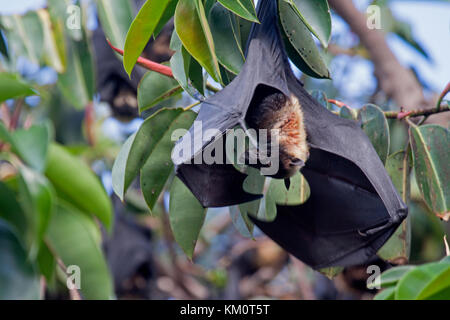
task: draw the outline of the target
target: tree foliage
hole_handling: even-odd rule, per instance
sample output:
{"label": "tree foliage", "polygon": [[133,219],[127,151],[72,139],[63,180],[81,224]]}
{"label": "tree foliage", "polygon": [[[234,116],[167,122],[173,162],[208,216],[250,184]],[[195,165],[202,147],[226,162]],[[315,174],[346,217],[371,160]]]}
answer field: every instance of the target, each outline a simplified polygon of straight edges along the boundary
{"label": "tree foliage", "polygon": [[[189,129],[196,116],[190,105],[183,108],[170,106],[173,98],[188,97],[199,100],[223,88],[239,73],[244,63],[248,36],[252,23],[259,23],[252,0],[227,1],[223,0],[146,0],[135,17],[128,1],[96,0],[100,24],[113,45],[124,50],[123,59],[124,69],[130,75],[150,38],[158,36],[164,26],[173,18],[175,28],[171,38],[172,59],[166,64],[173,71],[173,78],[150,71],[142,78],[137,94],[140,114],[148,115],[138,130],[123,144],[112,168],[112,184],[114,191],[121,200],[127,201],[127,191],[139,175],[143,197],[150,213],[156,210],[157,200],[170,193],[169,219],[174,238],[190,259],[194,257],[195,249],[207,212],[183,184],[173,174],[171,133],[176,129]],[[0,125],[0,165],[9,169],[0,175],[0,255],[18,267],[1,264],[0,269],[0,298],[39,298],[39,277],[44,276],[49,284],[55,283],[60,266],[79,265],[87,276],[82,280],[81,295],[88,299],[108,299],[114,297],[113,283],[101,249],[101,225],[110,232],[114,220],[110,198],[86,160],[94,160],[100,151],[78,152],[76,148],[61,145],[55,141],[54,127],[47,114],[32,123],[22,121],[19,129],[13,115],[11,119],[2,118]],[[32,96],[40,96],[44,102],[53,94],[61,98],[73,108],[90,114],[96,92],[91,33],[84,18],[80,31],[66,29],[66,1],[49,1],[47,8],[21,15],[0,17],[0,102],[17,110]],[[373,104],[367,104],[358,109],[331,103],[324,91],[310,92],[326,108],[343,117],[358,121],[369,138],[405,203],[420,200],[438,218],[450,220],[450,175],[449,160],[450,134],[448,128],[430,124],[425,125],[406,119],[391,120],[385,109]],[[331,38],[331,13],[326,0],[278,0],[279,24],[289,58],[303,75],[319,79],[331,78],[326,51]],[[264,199],[230,208],[230,217],[244,237],[253,237],[254,227],[248,218],[249,214],[271,221],[276,217],[276,204],[297,205],[306,201],[310,193],[307,181],[301,174],[293,176],[289,190],[278,180],[264,179],[256,169],[245,168],[248,177],[244,183],[244,189],[256,194],[264,191]],[[381,276],[382,290],[375,299],[433,299],[450,297],[450,264],[448,258],[442,261],[417,266],[403,266],[389,270]],[[408,217],[378,254],[392,263],[407,263],[410,254],[412,221]],[[42,67],[50,67],[57,72],[57,90],[52,90],[18,74],[17,63],[19,55]],[[388,32],[396,33],[422,54],[427,56],[423,48],[413,39],[410,29],[391,15],[386,15],[392,22]],[[409,131],[400,148],[392,149],[396,138],[394,132],[401,120]],[[85,117],[86,136],[93,127]],[[334,274],[336,270],[322,270],[326,274]],[[155,111],[163,102],[170,105]],[[38,114],[31,108],[26,108],[29,114]],[[81,5],[83,17],[88,8]],[[8,269],[14,269],[12,276],[7,276]]]}

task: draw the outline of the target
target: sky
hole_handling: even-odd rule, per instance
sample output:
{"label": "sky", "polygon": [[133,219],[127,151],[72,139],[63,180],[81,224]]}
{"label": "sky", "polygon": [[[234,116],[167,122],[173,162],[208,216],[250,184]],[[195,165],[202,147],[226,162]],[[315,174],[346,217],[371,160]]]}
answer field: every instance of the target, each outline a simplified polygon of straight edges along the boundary
{"label": "sky", "polygon": [[[449,57],[450,49],[450,2],[446,1],[405,1],[393,1],[391,7],[395,16],[407,22],[410,22],[413,28],[413,33],[418,40],[431,56],[433,63],[429,63],[420,55],[411,49],[395,36],[388,38],[388,43],[402,64],[406,66],[414,65],[421,77],[430,85],[432,90],[441,91],[450,80],[450,61]],[[0,0],[0,14],[23,13],[30,9],[42,8],[45,4],[47,0]],[[367,70],[355,70],[355,77],[362,77],[367,74]],[[364,2],[358,1],[359,6],[364,5]],[[371,67],[362,65],[362,68],[369,68]]]}

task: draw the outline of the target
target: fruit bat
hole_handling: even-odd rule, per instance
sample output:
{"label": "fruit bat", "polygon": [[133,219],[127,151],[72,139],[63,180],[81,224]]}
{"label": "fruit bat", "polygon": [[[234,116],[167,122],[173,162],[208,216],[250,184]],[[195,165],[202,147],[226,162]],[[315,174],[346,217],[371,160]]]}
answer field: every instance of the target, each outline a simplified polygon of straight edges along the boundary
{"label": "fruit bat", "polygon": [[[297,129],[293,139],[287,140],[307,144],[298,148],[287,147],[291,152],[284,153],[280,151],[281,170],[292,169],[280,174],[276,178],[288,177],[299,168],[310,185],[311,196],[304,204],[296,206],[277,206],[277,218],[271,222],[264,222],[252,217],[253,222],[267,235],[290,253],[315,269],[333,266],[349,266],[367,262],[389,238],[407,215],[407,208],[400,198],[374,148],[357,121],[340,118],[322,106],[310,96],[292,72],[278,26],[276,0],[259,0],[257,12],[262,24],[254,24],[249,37],[245,63],[239,75],[224,89],[202,102],[197,121],[201,121],[202,127],[194,126],[175,144],[182,149],[191,151],[173,157],[177,175],[193,193],[204,207],[218,207],[234,205],[258,199],[262,196],[248,193],[242,188],[246,176],[231,164],[203,163],[193,161],[225,137],[226,130],[237,126],[264,127],[271,115],[277,116],[276,111],[284,105],[297,106],[302,112],[289,115],[299,118],[295,122]],[[218,129],[221,135],[204,140],[202,133],[209,129]],[[275,107],[268,107],[272,103]]]}

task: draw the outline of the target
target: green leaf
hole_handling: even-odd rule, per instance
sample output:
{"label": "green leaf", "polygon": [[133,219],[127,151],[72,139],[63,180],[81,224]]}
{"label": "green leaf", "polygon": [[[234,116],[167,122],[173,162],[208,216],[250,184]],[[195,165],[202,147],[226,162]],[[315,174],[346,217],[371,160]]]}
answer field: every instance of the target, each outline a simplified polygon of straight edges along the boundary
{"label": "green leaf", "polygon": [[134,13],[133,10],[133,5],[131,1],[115,0],[96,0],[99,18],[103,29],[107,37],[115,47],[124,48],[127,34],[133,20]]}
{"label": "green leaf", "polygon": [[169,214],[171,227],[176,241],[180,246],[188,257],[192,259],[196,243],[205,219],[207,209],[202,207],[200,203],[185,185],[176,177],[172,183],[170,193]]}
{"label": "green leaf", "polygon": [[333,108],[331,104],[329,103],[327,98],[326,93],[320,90],[314,90],[311,92],[311,96],[317,100],[322,106],[329,110],[333,110]]}
{"label": "green leaf", "polygon": [[79,267],[81,272],[81,292],[84,298],[89,300],[94,299],[112,299],[114,294],[112,280],[98,241],[100,238],[100,233],[94,221],[88,216],[80,212],[75,208],[60,199],[56,213],[52,218],[48,234],[49,244],[67,267],[74,265]]}
{"label": "green leaf", "polygon": [[357,120],[358,115],[357,111],[353,109],[346,106],[342,106],[339,111],[339,116],[346,119],[353,120]]}
{"label": "green leaf", "polygon": [[45,169],[47,156],[47,152],[49,141],[49,129],[47,125],[35,125],[27,129],[20,129],[10,133],[2,123],[0,123],[0,141],[3,141],[11,145],[12,151],[31,167],[41,172]]}
{"label": "green leaf", "polygon": [[415,39],[413,34],[411,25],[408,23],[401,21],[396,21],[394,25],[394,27],[392,31],[404,41],[408,44],[424,57],[426,59],[430,61],[431,61],[431,58],[427,52],[421,44]]}
{"label": "green leaf", "polygon": [[131,73],[139,57],[150,39],[170,2],[170,0],[147,0],[141,8],[131,25],[126,38],[124,50],[123,60],[124,68],[130,77]]}
{"label": "green leaf", "polygon": [[271,179],[268,191],[265,198],[266,202],[265,206],[267,218],[271,220],[275,219],[276,215],[276,204],[283,205],[293,205],[291,206],[299,205],[303,203],[309,198],[310,194],[310,189],[308,184],[306,180],[299,171],[297,174],[290,178],[290,182],[291,181],[289,190],[286,189],[285,183],[283,179]]}
{"label": "green leaf", "polygon": [[239,39],[241,48],[243,53],[245,54],[247,47],[248,41],[253,23],[249,22],[249,21],[239,17],[235,16],[236,24],[232,25],[237,27],[237,30],[234,30],[235,34],[235,36]]}
{"label": "green leaf", "polygon": [[391,287],[384,289],[377,294],[374,298],[374,300],[395,300],[395,289],[394,287]]}
{"label": "green leaf", "polygon": [[343,267],[328,267],[330,268],[325,268],[318,270],[321,274],[325,275],[327,278],[331,280],[341,273],[344,269]]}
{"label": "green leaf", "polygon": [[[113,189],[117,196],[123,201],[126,192],[128,188],[137,175],[138,172],[143,163],[142,161],[138,164],[133,163],[133,157],[129,155],[134,144],[136,136],[139,132],[136,132],[129,137],[122,146],[115,160],[112,170],[112,183]],[[139,166],[139,168],[135,168],[135,166]]]}
{"label": "green leaf", "polygon": [[[192,98],[197,99],[197,90],[201,91],[200,93],[204,94],[204,82],[201,65],[194,59],[191,56],[183,46],[176,32],[173,32],[171,40],[170,48],[177,52],[171,57],[170,64],[174,77],[178,82],[185,92],[186,91]],[[194,88],[194,85],[198,87],[198,89]],[[202,82],[201,83],[200,86],[198,82]],[[201,78],[201,80],[197,81],[197,80]]]}
{"label": "green leaf", "polygon": [[448,153],[450,142],[450,131],[438,125],[426,125],[421,127],[413,126],[410,127],[410,133],[411,143],[414,157],[414,165],[417,182],[423,198],[429,207],[437,214],[444,214],[450,211],[450,170],[448,165],[449,161]]}
{"label": "green leaf", "polygon": [[6,39],[3,34],[2,30],[0,28],[0,53],[5,57],[8,59],[9,59],[9,55],[6,42]]}
{"label": "green leaf", "polygon": [[20,129],[11,133],[11,136],[14,141],[12,146],[14,151],[32,168],[40,172],[43,172],[46,166],[48,146],[49,144],[49,129],[47,125],[35,125],[27,129]]}
{"label": "green leaf", "polygon": [[413,48],[426,59],[429,60],[431,59],[425,49],[418,43],[414,37],[411,26],[409,23],[400,20],[395,17],[394,16],[391,9],[387,3],[382,3],[381,1],[377,1],[373,3],[379,6],[380,10],[381,26],[381,30],[386,33],[394,33],[407,44]]}
{"label": "green leaf", "polygon": [[170,0],[160,20],[155,28],[155,30],[153,34],[155,38],[157,37],[164,27],[174,15],[175,13],[176,7],[178,3],[178,0]]}
{"label": "green leaf", "polygon": [[33,299],[40,299],[40,285],[39,278],[34,267],[27,258],[27,253],[13,230],[9,225],[0,219],[0,278],[0,300]]}
{"label": "green leaf", "polygon": [[4,182],[0,181],[0,218],[7,222],[18,231],[24,241],[28,240],[26,234],[27,232],[27,222],[25,214],[23,211],[16,198],[16,195]]}
{"label": "green leaf", "polygon": [[83,109],[92,101],[95,90],[95,82],[94,69],[95,71],[90,45],[90,41],[85,30],[82,28],[82,38],[78,41],[66,41],[66,46],[68,51],[66,71],[58,76],[58,86],[65,97],[72,105],[78,109]]}
{"label": "green leaf", "polygon": [[319,39],[324,48],[327,48],[331,35],[331,29],[332,27],[330,9],[327,0],[287,0],[300,18],[311,32]]}
{"label": "green leaf", "polygon": [[259,23],[253,1],[251,0],[218,0],[222,5],[239,16],[247,20],[254,22]]}
{"label": "green leaf", "polygon": [[0,75],[0,103],[10,99],[14,99],[27,96],[37,95],[37,92],[33,89],[31,85],[21,79],[19,75],[9,73],[1,72]]}
{"label": "green leaf", "polygon": [[85,212],[92,214],[97,217],[104,224],[107,229],[111,229],[113,217],[111,203],[107,194],[99,180],[87,165],[72,155],[62,147],[56,144],[51,144],[49,148],[48,157],[48,164],[45,173],[47,177],[52,183],[55,188],[58,195]]}
{"label": "green leaf", "polygon": [[34,64],[39,65],[43,53],[44,35],[41,23],[36,12],[31,11],[22,16],[16,15],[2,17],[1,21],[6,30],[9,46],[16,55],[23,55],[29,59]]}
{"label": "green leaf", "polygon": [[[407,265],[408,266],[400,266],[392,268],[382,273],[379,277],[379,284],[382,288],[386,288],[396,286],[397,282],[408,272],[412,270],[415,267],[411,266]],[[376,280],[372,286],[368,285],[369,289],[373,288],[374,284],[378,283]]]}
{"label": "green leaf", "polygon": [[29,223],[32,227],[34,236],[33,235],[32,255],[36,256],[46,233],[52,215],[54,210],[55,202],[55,197],[52,185],[50,183],[44,176],[26,167],[20,168],[19,189],[22,206],[27,215]]}
{"label": "green leaf", "polygon": [[320,78],[330,78],[330,73],[325,63],[322,59],[319,51],[307,27],[298,17],[295,11],[291,5],[284,1],[279,1],[279,11],[280,19],[284,32],[282,34],[288,55],[294,64],[303,72],[313,77]]}
{"label": "green leaf", "polygon": [[159,127],[152,125],[153,132],[152,136],[156,138],[154,141],[148,142],[148,146],[150,152],[142,168],[140,180],[141,189],[145,200],[150,209],[153,210],[154,206],[166,183],[173,171],[173,163],[171,159],[171,153],[176,141],[172,140],[172,135],[176,129],[189,129],[197,116],[197,114],[191,111],[183,111],[182,109],[164,110],[168,117],[166,118],[161,114],[162,118],[155,116],[150,122],[154,123],[166,119],[164,130],[159,132],[153,131]]}
{"label": "green leaf", "polygon": [[[408,272],[398,283],[396,289],[396,294],[395,296],[397,300],[420,300],[429,299],[443,291],[447,292],[450,287],[450,263],[430,263],[415,268]],[[450,300],[450,294],[445,298]]]}
{"label": "green leaf", "polygon": [[183,46],[176,32],[173,32],[171,40],[170,48],[175,51],[175,52],[170,61],[170,64],[174,77],[178,82],[185,92],[186,91],[190,96],[195,96],[195,90],[190,86],[189,81],[189,68],[191,60],[191,56],[190,55]]}
{"label": "green leaf", "polygon": [[47,282],[51,284],[54,279],[54,277],[56,269],[56,260],[46,243],[44,243],[40,246],[39,251],[37,257],[37,262],[39,269],[40,273],[45,277]]}
{"label": "green leaf", "polygon": [[232,14],[219,3],[216,3],[211,10],[208,20],[214,40],[217,57],[220,63],[229,71],[235,74],[239,73],[245,61],[244,53],[240,46],[240,39],[236,37],[236,32],[233,30],[237,30],[236,20]]}
{"label": "green leaf", "polygon": [[450,263],[450,255],[445,257],[439,262],[444,263]]}
{"label": "green leaf", "polygon": [[358,114],[358,118],[362,124],[362,128],[371,141],[381,160],[384,164],[386,162],[389,151],[390,140],[389,127],[387,120],[382,110],[377,106],[372,104],[368,104],[359,110]]}
{"label": "green leaf", "polygon": [[[410,216],[408,216],[397,229],[395,232],[383,247],[378,251],[378,255],[383,259],[396,264],[404,264],[409,260],[411,239],[411,223]],[[405,204],[409,204],[410,192],[410,178],[411,168],[410,157],[407,152],[401,151],[389,156],[386,162],[386,169],[393,183]]]}
{"label": "green leaf", "polygon": [[183,90],[176,80],[165,76],[155,72],[150,71],[145,74],[140,83],[138,89],[138,101],[139,111],[142,112],[151,108],[163,101],[181,93]]}
{"label": "green leaf", "polygon": [[[76,28],[68,27],[68,22],[67,18],[69,17],[70,12],[68,11],[68,7],[73,4],[73,0],[47,0],[47,7],[50,15],[53,21],[57,21],[58,20],[64,22],[64,32],[67,36],[68,40],[80,41],[83,37],[83,33],[82,28]],[[81,10],[80,12],[80,19],[83,18]]]}
{"label": "green leaf", "polygon": [[46,65],[48,65],[55,69],[59,73],[65,72],[67,64],[66,48],[64,36],[64,23],[63,19],[60,19],[50,16],[48,10],[42,9],[37,11],[43,29],[44,35],[44,52],[43,59]]}
{"label": "green leaf", "polygon": [[305,202],[309,198],[310,192],[309,186],[306,180],[300,172],[299,172],[289,179],[291,182],[289,190],[287,190],[284,179],[272,179],[269,187],[268,194],[277,204],[284,205],[299,205]]}
{"label": "green leaf", "polygon": [[[262,217],[264,220],[265,210],[260,210],[261,204],[261,199],[252,201],[241,204],[237,207],[240,213],[240,219],[232,210],[232,219],[239,230],[242,229],[239,225],[244,225],[252,237],[254,227],[253,222],[249,219],[248,215],[251,215],[256,218]],[[263,194],[266,178],[265,176],[261,175],[260,170],[250,167],[246,167],[244,172],[248,175],[244,181],[243,185],[243,189],[247,192],[251,194],[255,194],[259,195]],[[246,233],[241,232],[245,237]]]}
{"label": "green leaf", "polygon": [[254,225],[246,213],[241,211],[239,206],[232,206],[229,208],[230,212],[229,213],[233,224],[238,231],[243,237],[248,238],[253,238],[253,233]]}
{"label": "green leaf", "polygon": [[[203,69],[201,65],[194,59],[190,58],[189,71],[189,78],[193,87],[201,94],[204,95],[205,93],[205,79],[203,75]],[[184,47],[183,50],[185,50]]]}
{"label": "green leaf", "polygon": [[190,54],[201,64],[214,80],[220,82],[221,80],[219,66],[215,51],[213,39],[205,14],[202,2],[201,0],[180,0],[178,3],[175,14],[175,29],[183,45]]}
{"label": "green leaf", "polygon": [[[112,172],[113,182],[113,189],[118,196],[122,201],[127,190],[142,168],[141,183],[141,187],[145,198],[150,208],[152,208],[173,168],[173,164],[170,158],[173,145],[170,138],[174,130],[181,128],[186,129],[190,127],[196,115],[194,112],[184,112],[183,109],[162,109],[145,120],[136,134],[130,137],[123,146],[114,164]],[[161,177],[166,177],[163,181]]]}

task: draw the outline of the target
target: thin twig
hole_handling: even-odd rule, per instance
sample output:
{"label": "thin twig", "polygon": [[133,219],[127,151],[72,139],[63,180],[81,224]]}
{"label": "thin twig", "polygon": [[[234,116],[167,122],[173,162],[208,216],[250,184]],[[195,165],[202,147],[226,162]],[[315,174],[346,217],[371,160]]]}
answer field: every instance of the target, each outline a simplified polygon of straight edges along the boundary
{"label": "thin twig", "polygon": [[221,90],[215,87],[209,83],[206,83],[206,89],[212,92],[216,93],[220,91]]}
{"label": "thin twig", "polygon": [[13,114],[10,121],[10,127],[9,125],[10,130],[14,130],[17,128],[23,105],[24,101],[24,99],[18,99],[16,102]]}
{"label": "thin twig", "polygon": [[201,101],[198,101],[184,108],[184,111],[187,111],[193,108],[201,103]]}
{"label": "thin twig", "polygon": [[340,101],[333,99],[327,99],[328,102],[333,104],[340,108],[345,107],[343,106],[349,107],[348,105]]}
{"label": "thin twig", "polygon": [[450,107],[447,105],[440,105],[440,107],[438,108],[425,109],[413,110],[406,112],[403,111],[397,112],[392,111],[384,112],[386,118],[391,119],[402,119],[406,117],[410,117],[427,116],[434,114],[450,111]]}
{"label": "thin twig", "polygon": [[[59,258],[56,252],[53,248],[49,243],[48,241],[44,240],[45,244],[48,248],[49,250],[52,254],[55,259],[58,266],[64,273],[67,277],[67,268],[63,261]],[[83,299],[78,289],[74,288],[70,289],[71,288],[68,288],[71,299],[72,300],[83,300]]]}
{"label": "thin twig", "polygon": [[449,244],[448,244],[446,235],[444,235],[444,238],[443,238],[446,251],[446,256],[450,256],[450,249]]}
{"label": "thin twig", "polygon": [[86,133],[87,139],[90,146],[94,146],[96,142],[95,135],[95,113],[94,106],[93,102],[89,102],[86,107],[85,110],[85,115]]}
{"label": "thin twig", "polygon": [[[388,119],[396,119],[400,120],[409,117],[428,116],[434,114],[450,111],[450,106],[447,104],[441,104],[439,108],[434,108],[414,110],[406,111],[402,110],[398,111],[385,111],[384,114]],[[348,105],[343,102],[333,99],[328,99],[328,102],[333,104],[341,108]]]}
{"label": "thin twig", "polygon": [[6,127],[8,127],[10,126],[11,116],[9,109],[5,103],[2,103],[0,109],[0,116],[2,120]]}
{"label": "thin twig", "polygon": [[[160,64],[144,58],[143,57],[139,57],[137,61],[137,64],[141,65],[143,67],[152,71],[154,71],[172,78],[174,77],[171,68],[167,66]],[[123,56],[124,55],[124,51],[118,48],[114,47],[108,39],[107,40],[107,41],[111,48],[118,53]]]}
{"label": "thin twig", "polygon": [[439,97],[436,105],[436,109],[439,110],[441,108],[441,104],[443,100],[443,99],[450,91],[450,81],[446,86],[444,90],[442,92]]}

